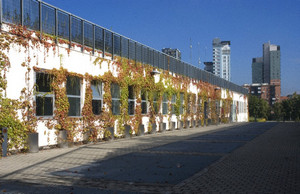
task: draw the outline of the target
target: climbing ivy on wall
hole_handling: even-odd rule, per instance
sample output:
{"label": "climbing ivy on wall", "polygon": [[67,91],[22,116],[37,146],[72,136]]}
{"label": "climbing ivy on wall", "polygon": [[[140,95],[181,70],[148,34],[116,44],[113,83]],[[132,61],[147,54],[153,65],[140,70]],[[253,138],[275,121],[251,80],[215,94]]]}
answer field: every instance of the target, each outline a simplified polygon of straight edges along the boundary
{"label": "climbing ivy on wall", "polygon": [[[202,81],[198,81],[184,76],[174,74],[164,70],[160,70],[161,74],[157,83],[154,77],[151,73],[154,67],[116,56],[112,61],[98,56],[92,63],[102,69],[103,63],[108,64],[109,69],[116,68],[117,74],[113,74],[111,70],[104,73],[104,75],[94,76],[87,73],[83,75],[71,72],[64,68],[62,62],[59,69],[52,69],[44,70],[39,68],[37,64],[32,67],[30,57],[20,65],[27,69],[26,81],[29,82],[31,70],[37,72],[44,71],[52,75],[51,89],[55,98],[55,106],[53,119],[47,120],[47,126],[49,129],[68,130],[68,140],[73,142],[75,137],[80,133],[89,132],[90,139],[95,141],[104,130],[108,127],[114,126],[116,120],[117,122],[117,135],[121,137],[124,133],[124,125],[130,125],[133,133],[137,134],[139,126],[142,122],[141,95],[142,88],[147,94],[149,102],[149,111],[145,116],[149,117],[152,124],[157,121],[162,122],[163,116],[161,110],[155,111],[153,100],[155,95],[157,99],[157,106],[161,107],[164,92],[169,100],[167,117],[170,121],[172,115],[171,100],[173,95],[177,96],[174,106],[174,111],[177,119],[185,122],[188,120],[200,120],[203,126],[205,122],[204,111],[204,103],[211,99],[210,103],[211,111],[211,118],[216,120],[216,110],[213,104],[216,100],[221,100],[220,91],[216,91],[214,86]],[[15,134],[10,133],[9,137],[12,143],[11,147],[19,148],[25,145],[25,140],[27,132],[34,132],[36,128],[37,120],[35,116],[35,104],[32,98],[34,94],[34,88],[25,88],[21,92],[21,99],[17,100],[13,100],[5,98],[6,80],[5,74],[10,66],[8,57],[4,53],[4,51],[9,52],[10,44],[16,44],[25,48],[26,52],[31,48],[43,48],[46,53],[52,48],[54,52],[59,52],[54,37],[45,35],[41,36],[38,32],[30,31],[23,27],[19,26],[12,26],[10,34],[2,31],[0,39],[1,43],[0,52],[1,71],[0,78],[0,103],[1,114],[7,113],[1,116],[0,125],[10,126],[10,131]],[[85,83],[85,97],[81,117],[77,118],[68,117],[68,113],[70,105],[67,97],[65,84],[68,76],[73,76],[81,78],[81,81]],[[93,114],[92,107],[92,94],[91,83],[94,79],[103,83],[103,104],[102,113],[98,116]],[[117,83],[120,87],[120,115],[113,115],[111,108],[112,106],[112,97],[110,89],[112,83]],[[133,86],[136,99],[135,115],[128,115],[128,86]],[[227,122],[228,108],[232,100],[228,94],[226,99],[222,101],[222,107],[221,116],[222,122]],[[189,90],[191,84],[196,87],[198,91],[197,95],[202,101],[196,101],[196,95]],[[18,110],[23,110],[23,118],[19,119],[17,115]],[[183,93],[184,99],[183,104],[181,104],[180,93]],[[58,43],[62,44],[68,43],[58,39]],[[148,131],[152,130],[151,124],[148,124]],[[180,106],[183,106],[183,114],[180,113]],[[68,48],[66,48],[68,53],[72,51]],[[71,48],[78,46],[74,44]],[[196,112],[193,110],[196,105]]]}

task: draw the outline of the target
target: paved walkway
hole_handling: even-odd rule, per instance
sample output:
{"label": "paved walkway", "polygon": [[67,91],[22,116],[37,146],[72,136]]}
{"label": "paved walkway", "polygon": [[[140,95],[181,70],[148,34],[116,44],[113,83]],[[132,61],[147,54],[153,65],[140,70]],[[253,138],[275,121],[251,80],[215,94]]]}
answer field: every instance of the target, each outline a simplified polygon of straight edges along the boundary
{"label": "paved walkway", "polygon": [[239,123],[175,131],[107,142],[103,142],[64,149],[56,149],[46,150],[33,154],[20,154],[0,159],[0,193],[118,193],[219,193],[300,193],[300,123]]}

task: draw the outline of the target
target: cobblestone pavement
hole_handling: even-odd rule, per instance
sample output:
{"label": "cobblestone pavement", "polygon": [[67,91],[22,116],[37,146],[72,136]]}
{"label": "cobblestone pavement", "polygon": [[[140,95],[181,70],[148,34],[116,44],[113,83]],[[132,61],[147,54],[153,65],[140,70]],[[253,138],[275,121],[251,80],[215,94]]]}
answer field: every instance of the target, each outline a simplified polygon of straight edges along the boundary
{"label": "cobblestone pavement", "polygon": [[0,192],[7,193],[300,193],[300,123],[247,123],[231,124],[179,130],[107,142],[77,146],[70,148],[45,150],[32,154],[20,154],[0,159]]}

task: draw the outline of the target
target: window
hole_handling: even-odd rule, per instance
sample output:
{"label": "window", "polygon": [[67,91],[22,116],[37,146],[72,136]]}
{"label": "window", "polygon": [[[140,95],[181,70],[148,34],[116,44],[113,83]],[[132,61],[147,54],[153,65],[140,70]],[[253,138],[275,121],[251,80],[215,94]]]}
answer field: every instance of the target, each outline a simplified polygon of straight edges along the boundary
{"label": "window", "polygon": [[168,114],[168,102],[167,95],[165,92],[163,95],[162,108],[163,108],[162,113],[165,114],[163,115]]}
{"label": "window", "polygon": [[[194,101],[195,103],[192,107],[193,114],[196,114],[197,112],[197,106],[196,102],[197,104],[196,100]],[[194,96],[194,100],[196,98],[195,94]]]}
{"label": "window", "polygon": [[112,83],[111,85],[111,89],[112,103],[112,107],[111,107],[113,115],[119,115],[120,113],[120,86],[118,84]]}
{"label": "window", "polygon": [[184,97],[184,93],[180,93],[180,114],[183,114],[183,109]]}
{"label": "window", "polygon": [[92,110],[94,115],[100,115],[102,111],[103,99],[103,95],[102,90],[103,92],[102,86],[102,82],[98,81],[92,81],[91,86],[93,99],[92,100]]}
{"label": "window", "polygon": [[142,90],[141,93],[141,106],[142,112],[140,113],[144,114],[147,114],[148,110],[147,103],[147,95],[146,91]]}
{"label": "window", "polygon": [[52,92],[51,91],[51,82],[53,77],[49,74],[43,73],[36,73],[36,116],[53,116],[53,110],[54,96]]}
{"label": "window", "polygon": [[188,95],[188,100],[189,104],[188,102],[186,109],[188,114],[192,113],[191,112],[191,95]]}
{"label": "window", "polygon": [[134,91],[134,87],[132,86],[128,86],[128,114],[130,115],[134,115],[135,102]]}
{"label": "window", "polygon": [[158,103],[157,104],[158,98],[158,93],[156,92],[154,92],[153,97],[153,105],[155,114],[157,114],[159,110]]}
{"label": "window", "polygon": [[199,113],[203,112],[202,111],[202,100],[199,95],[198,98],[197,102]]}
{"label": "window", "polygon": [[172,95],[171,104],[171,113],[174,114],[175,114],[175,110],[176,98],[176,94],[174,94]]}
{"label": "window", "polygon": [[72,76],[68,76],[67,79],[66,87],[68,100],[70,105],[69,109],[68,116],[79,116],[82,114],[80,113],[81,107],[81,81],[79,77]]}

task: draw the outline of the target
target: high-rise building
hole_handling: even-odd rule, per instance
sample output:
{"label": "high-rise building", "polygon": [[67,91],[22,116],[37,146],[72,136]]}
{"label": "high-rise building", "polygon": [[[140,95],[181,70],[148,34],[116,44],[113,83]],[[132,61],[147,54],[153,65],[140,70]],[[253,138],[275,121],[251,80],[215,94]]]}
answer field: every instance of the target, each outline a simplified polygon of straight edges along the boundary
{"label": "high-rise building", "polygon": [[213,73],[213,62],[204,62],[205,67],[204,68],[205,71],[209,71],[207,72]]}
{"label": "high-rise building", "polygon": [[268,85],[269,89],[267,90],[268,94],[268,100],[271,105],[278,101],[280,101],[281,93],[281,70],[280,59],[280,46],[276,45],[273,45],[269,42],[263,44],[263,57],[255,58],[253,58],[252,63],[252,83],[255,84],[259,83],[260,84]]}
{"label": "high-rise building", "polygon": [[263,44],[263,65],[264,69],[263,74],[263,82],[268,83],[274,82],[274,80],[278,80],[276,82],[280,81],[281,77],[280,68],[280,46],[275,45],[271,45],[269,41],[268,43]]}
{"label": "high-rise building", "polygon": [[167,48],[163,48],[162,51],[164,53],[174,57],[175,58],[181,60],[181,52],[177,49]]}
{"label": "high-rise building", "polygon": [[253,58],[252,61],[252,83],[263,83],[263,58],[261,57],[257,58]]}
{"label": "high-rise building", "polygon": [[229,81],[231,80],[231,72],[230,53],[231,53],[230,46],[230,41],[222,41],[218,38],[214,38],[216,39],[213,39],[213,73],[216,75]]}

